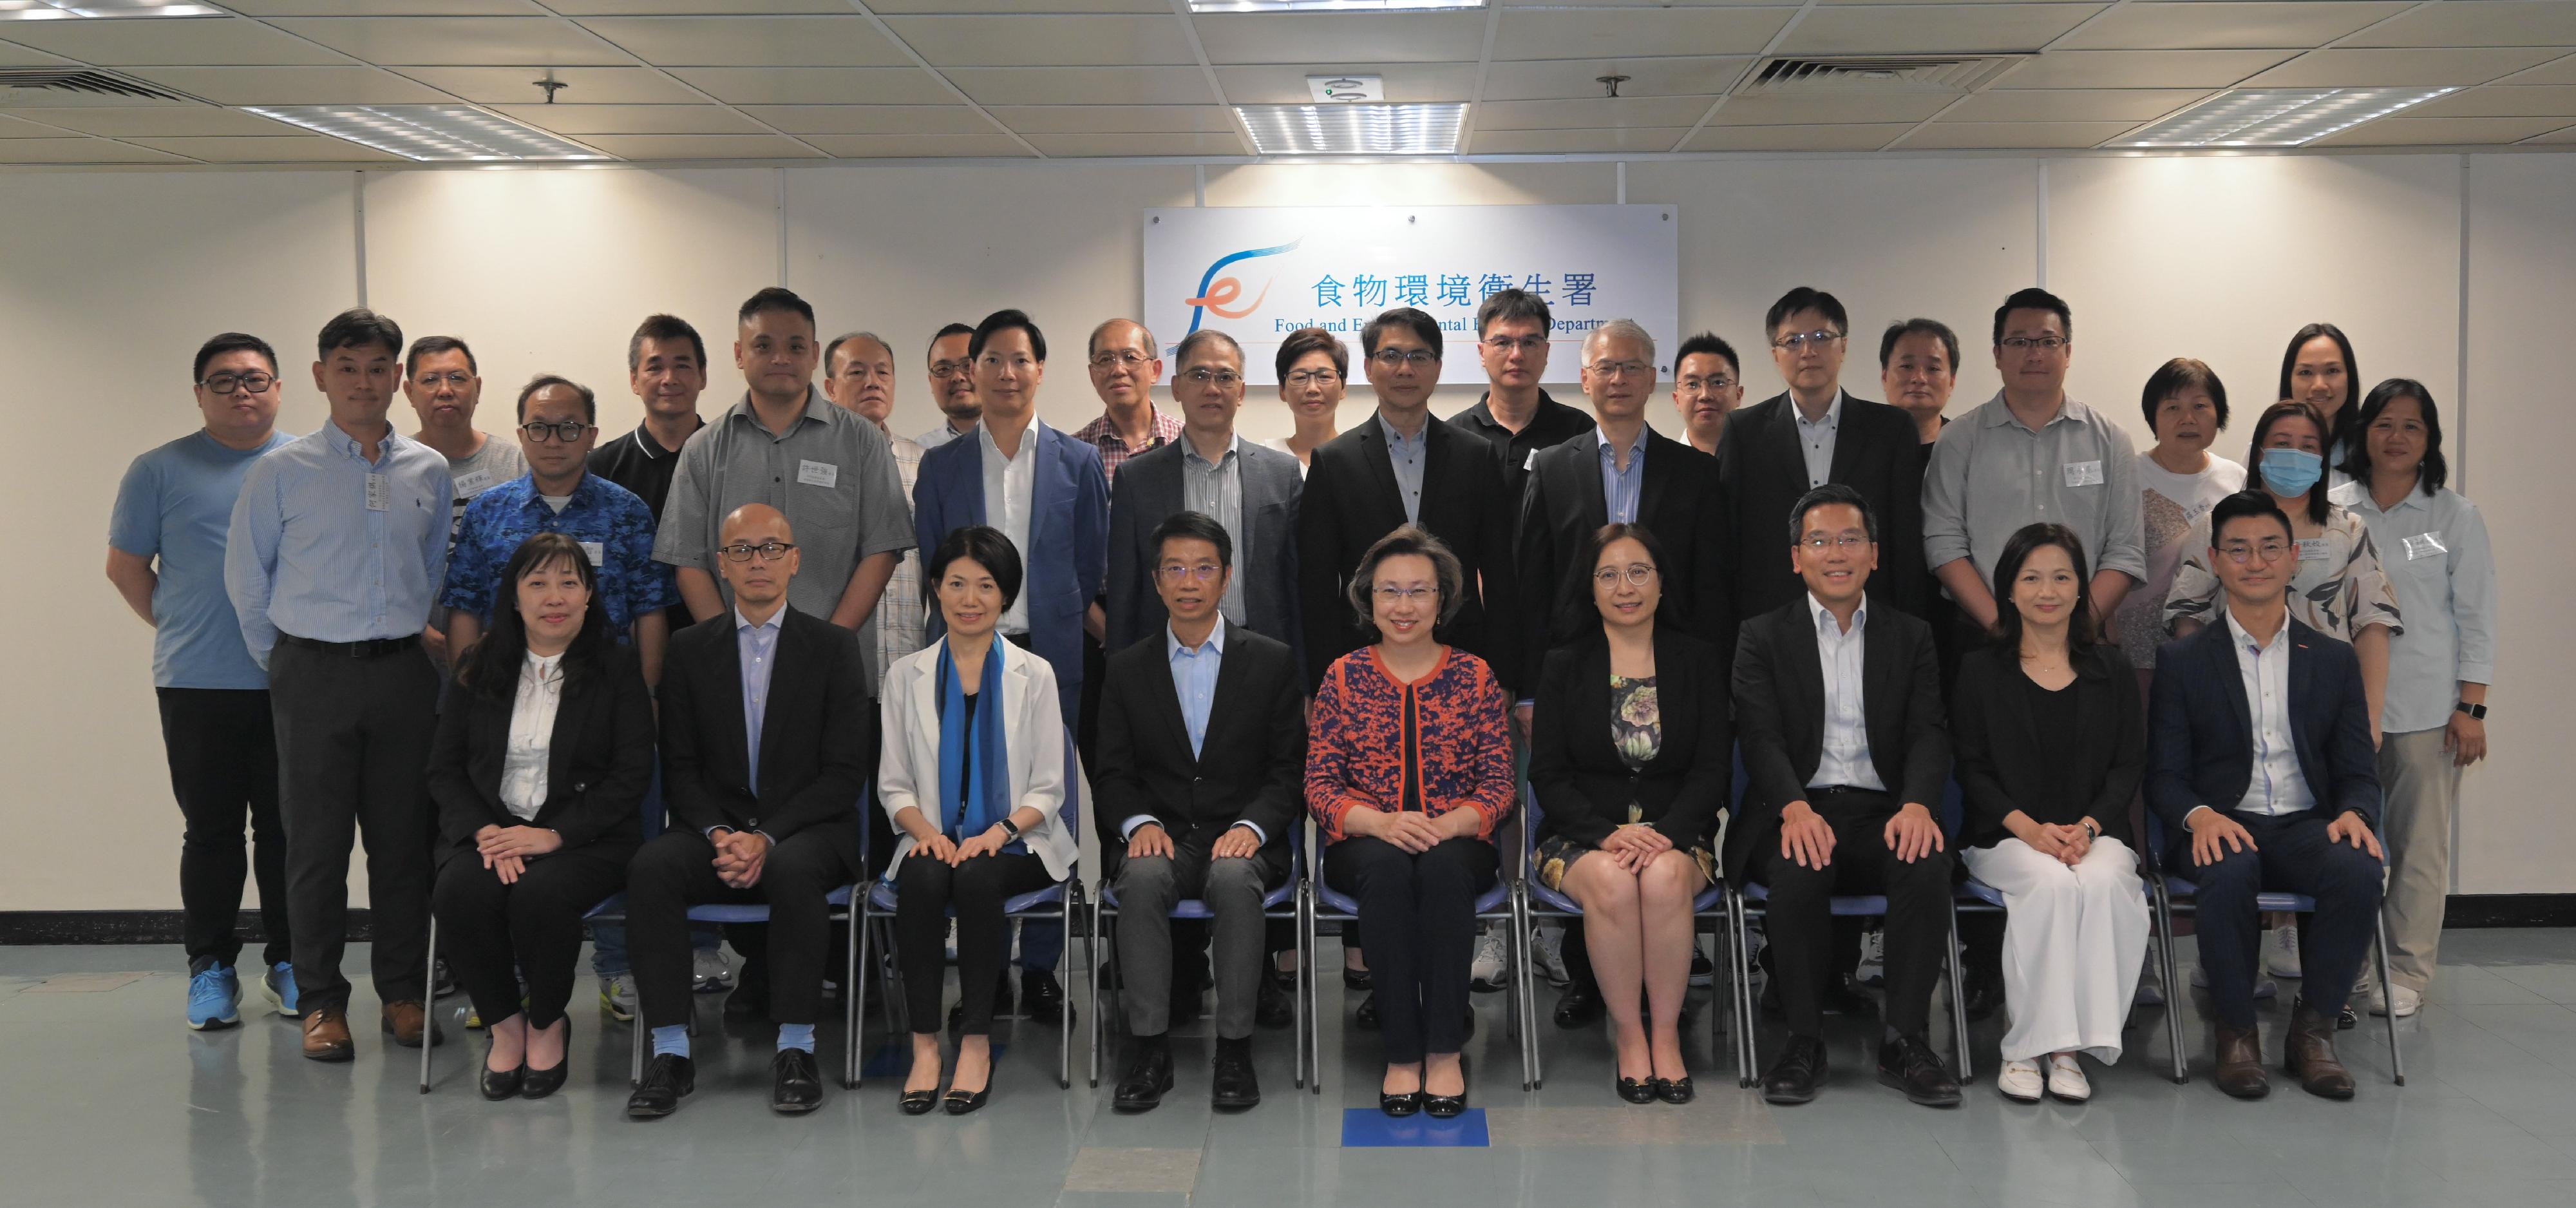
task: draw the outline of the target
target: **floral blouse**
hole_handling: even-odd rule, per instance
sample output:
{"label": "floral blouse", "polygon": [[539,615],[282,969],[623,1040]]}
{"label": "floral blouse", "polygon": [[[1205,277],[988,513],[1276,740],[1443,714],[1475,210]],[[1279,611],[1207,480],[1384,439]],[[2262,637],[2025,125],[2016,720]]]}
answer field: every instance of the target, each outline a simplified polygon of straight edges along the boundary
{"label": "floral blouse", "polygon": [[[2321,535],[2294,541],[2298,562],[2288,599],[2289,613],[2311,628],[2348,643],[2362,630],[2374,625],[2387,626],[2392,636],[2404,632],[2392,584],[2384,573],[2368,528],[2361,519],[2341,506],[2330,506]],[[2183,558],[2165,605],[2164,624],[2169,633],[2185,618],[2205,625],[2215,620],[2223,589],[2209,566],[2210,525],[2206,514],[2193,527],[2183,546]]]}
{"label": "floral blouse", "polygon": [[1306,802],[1327,844],[1348,838],[1342,820],[1358,807],[1395,813],[1412,807],[1435,817],[1462,807],[1481,813],[1477,836],[1490,842],[1515,801],[1511,746],[1505,720],[1510,701],[1486,662],[1463,651],[1449,647],[1430,674],[1411,684],[1401,683],[1378,659],[1374,647],[1364,647],[1333,662],[1313,700],[1304,786]]}
{"label": "floral blouse", "polygon": [[1656,757],[1661,748],[1660,716],[1655,676],[1632,679],[1612,675],[1611,686],[1613,744],[1623,760],[1632,769],[1641,768]]}

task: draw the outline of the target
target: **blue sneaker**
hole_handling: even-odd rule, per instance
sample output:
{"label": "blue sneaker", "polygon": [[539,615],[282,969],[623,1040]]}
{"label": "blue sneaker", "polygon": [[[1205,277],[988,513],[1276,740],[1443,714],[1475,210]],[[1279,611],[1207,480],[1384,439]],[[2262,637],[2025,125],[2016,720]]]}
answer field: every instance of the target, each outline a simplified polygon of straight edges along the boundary
{"label": "blue sneaker", "polygon": [[186,1022],[191,1029],[200,1031],[226,1028],[239,1024],[237,1005],[239,994],[237,974],[229,967],[211,966],[191,976]]}
{"label": "blue sneaker", "polygon": [[261,982],[262,993],[270,1000],[278,1014],[290,1018],[300,1018],[301,1014],[298,1004],[298,994],[291,963],[280,962],[263,975]]}

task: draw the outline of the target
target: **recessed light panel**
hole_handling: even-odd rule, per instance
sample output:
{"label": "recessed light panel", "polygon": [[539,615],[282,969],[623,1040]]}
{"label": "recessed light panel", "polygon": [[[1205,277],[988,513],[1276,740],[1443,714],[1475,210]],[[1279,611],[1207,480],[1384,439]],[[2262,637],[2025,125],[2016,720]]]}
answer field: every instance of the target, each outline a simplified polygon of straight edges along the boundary
{"label": "recessed light panel", "polygon": [[603,161],[611,157],[536,129],[461,105],[333,105],[329,106],[243,106],[243,110],[417,161]]}
{"label": "recessed light panel", "polygon": [[223,10],[209,5],[151,0],[0,0],[0,21],[25,21],[130,17],[217,17],[229,15]]}
{"label": "recessed light panel", "polygon": [[2455,88],[2235,89],[2107,145],[2140,148],[2264,147],[2296,147],[2453,92]]}
{"label": "recessed light panel", "polygon": [[1301,11],[1388,12],[1476,9],[1486,7],[1486,0],[1190,0],[1189,7],[1194,12],[1288,12]]}
{"label": "recessed light panel", "polygon": [[1440,155],[1455,154],[1466,108],[1464,103],[1237,106],[1237,111],[1252,135],[1258,152],[1267,155]]}

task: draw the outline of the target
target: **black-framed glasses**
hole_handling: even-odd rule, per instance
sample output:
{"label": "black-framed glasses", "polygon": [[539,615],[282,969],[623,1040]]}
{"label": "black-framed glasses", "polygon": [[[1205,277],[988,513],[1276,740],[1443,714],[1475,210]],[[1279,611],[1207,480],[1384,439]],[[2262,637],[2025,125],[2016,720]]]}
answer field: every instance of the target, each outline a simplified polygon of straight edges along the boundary
{"label": "black-framed glasses", "polygon": [[1392,348],[1382,348],[1372,355],[1372,360],[1389,369],[1397,368],[1408,364],[1416,368],[1426,368],[1438,364],[1441,359],[1440,354],[1428,349],[1418,349],[1408,350]]}
{"label": "black-framed glasses", "polygon": [[782,558],[785,553],[796,548],[794,543],[772,540],[756,545],[744,542],[718,546],[718,552],[729,561],[740,563],[751,561],[755,555],[767,561],[775,562]]}
{"label": "black-framed glasses", "polygon": [[944,380],[968,374],[971,368],[969,362],[943,360],[932,362],[929,366],[929,373],[935,379]]}
{"label": "black-framed glasses", "polygon": [[1597,586],[1604,589],[1615,587],[1621,580],[1636,586],[1645,586],[1656,575],[1656,568],[1650,563],[1633,563],[1625,567],[1605,567],[1597,569],[1592,576]]}
{"label": "black-framed glasses", "polygon": [[1549,342],[1544,336],[1516,337],[1501,335],[1484,338],[1483,343],[1495,352],[1507,354],[1514,351],[1529,352],[1544,348]]}
{"label": "black-framed glasses", "polygon": [[520,425],[519,429],[531,442],[544,443],[551,439],[558,439],[566,444],[578,442],[591,430],[591,425],[584,421],[566,420],[559,422],[531,421]]}
{"label": "black-framed glasses", "polygon": [[1241,374],[1228,370],[1213,370],[1203,367],[1190,370],[1182,376],[1192,383],[1201,386],[1213,384],[1221,388],[1229,389],[1241,385],[1245,379]]}
{"label": "black-framed glasses", "polygon": [[228,395],[240,390],[255,394],[265,393],[279,381],[277,375],[255,371],[247,373],[218,372],[198,381],[198,385],[218,395]]}
{"label": "black-framed glasses", "polygon": [[2231,542],[2220,548],[2220,552],[2232,562],[2242,566],[2258,556],[2263,563],[2277,562],[2289,552],[2288,542],[2278,539],[2268,539],[2259,543]]}
{"label": "black-framed glasses", "polygon": [[2007,337],[1999,341],[2002,347],[2015,352],[2026,352],[2034,350],[2054,353],[2071,345],[2071,339],[2059,336],[2049,335],[2037,337]]}
{"label": "black-framed glasses", "polygon": [[1185,578],[1194,579],[1202,583],[1214,581],[1223,571],[1223,567],[1215,563],[1200,563],[1193,565],[1185,565],[1178,563],[1170,563],[1157,567],[1157,575],[1166,582],[1177,583]]}
{"label": "black-framed glasses", "polygon": [[1737,384],[1737,379],[1721,374],[1704,377],[1694,376],[1683,376],[1677,380],[1677,386],[1685,392],[1710,391],[1721,391]]}
{"label": "black-framed glasses", "polygon": [[1772,341],[1772,346],[1780,350],[1798,352],[1811,345],[1821,348],[1843,338],[1845,333],[1829,329],[1820,329],[1813,331],[1783,335]]}
{"label": "black-framed glasses", "polygon": [[434,390],[443,384],[462,390],[474,381],[474,374],[462,371],[451,371],[443,374],[439,373],[423,374],[412,379],[415,385],[426,390]]}
{"label": "black-framed glasses", "polygon": [[1293,371],[1286,376],[1286,384],[1302,388],[1311,385],[1328,387],[1339,382],[1342,375],[1332,369],[1314,369]]}

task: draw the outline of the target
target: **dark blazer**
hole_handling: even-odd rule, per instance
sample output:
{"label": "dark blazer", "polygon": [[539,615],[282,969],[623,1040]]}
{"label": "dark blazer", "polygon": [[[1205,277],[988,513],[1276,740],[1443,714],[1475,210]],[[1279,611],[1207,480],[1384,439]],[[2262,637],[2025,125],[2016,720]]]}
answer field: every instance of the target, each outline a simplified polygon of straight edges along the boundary
{"label": "dark blazer", "polygon": [[[2200,805],[2231,811],[2249,790],[2252,771],[2252,720],[2229,624],[2223,616],[2193,635],[2163,644],[2150,694],[2145,800],[2172,834],[2182,834],[2185,816]],[[2377,831],[2382,801],[2367,699],[2354,649],[2292,618],[2287,621],[2289,720],[2297,762],[2322,815],[2331,819],[2350,809]]]}
{"label": "dark blazer", "polygon": [[[1722,553],[1734,586],[1733,615],[1747,619],[1803,597],[1804,586],[1790,563],[1789,520],[1797,500],[1810,490],[1791,400],[1785,393],[1730,414],[1718,452]],[[1921,484],[1925,457],[1912,418],[1899,408],[1853,397],[1845,392],[1828,481],[1853,486],[1867,500],[1879,523],[1879,564],[1868,585],[1869,596],[1921,617],[1929,599],[1928,576],[1923,566]]]}
{"label": "dark blazer", "polygon": [[[1739,883],[1752,854],[1774,840],[1780,808],[1792,800],[1803,800],[1821,762],[1825,702],[1823,676],[1810,600],[1803,591],[1792,603],[1744,622],[1732,669],[1737,733],[1747,778],[1746,798],[1728,826],[1723,857],[1727,875]],[[1874,605],[1864,623],[1863,670],[1864,720],[1873,766],[1897,804],[1916,803],[1938,810],[1950,771],[1951,754],[1944,726],[1937,661],[1929,624],[1910,614]]]}
{"label": "dark blazer", "polygon": [[[1597,429],[1538,453],[1521,501],[1516,562],[1525,667],[1541,668],[1551,648],[1599,631],[1601,621],[1592,601],[1591,565],[1579,565],[1582,546],[1609,520],[1600,467],[1600,437]],[[1718,648],[1722,668],[1731,627],[1719,552],[1724,507],[1716,494],[1716,459],[1648,429],[1637,519],[1664,548],[1659,628],[1676,628],[1699,636]]]}
{"label": "dark blazer", "polygon": [[1631,802],[1640,807],[1640,816],[1679,848],[1706,844],[1727,801],[1732,777],[1731,700],[1718,650],[1700,638],[1659,622],[1654,633],[1656,696],[1662,727],[1661,749],[1640,769],[1632,771],[1612,743],[1610,650],[1598,623],[1590,635],[1547,654],[1533,714],[1530,781],[1545,816],[1542,836],[1561,835],[1594,847],[1625,822]]}
{"label": "dark blazer", "polygon": [[[1063,715],[1070,721],[1078,716],[1083,674],[1084,616],[1101,589],[1106,569],[1108,482],[1096,447],[1035,421],[1022,438],[1037,441],[1028,550],[1021,550],[1031,649],[1049,662],[1056,676]],[[984,494],[981,435],[971,433],[925,452],[918,467],[914,490],[914,521],[918,548],[925,565],[942,538],[955,528],[991,523]],[[939,610],[932,608],[925,623],[925,643],[945,633]],[[923,583],[924,599],[932,598],[935,584]]]}
{"label": "dark blazer", "polygon": [[[1150,539],[1156,526],[1183,509],[1186,436],[1124,462],[1111,490],[1107,555],[1106,648],[1116,652],[1163,631],[1168,616],[1152,577],[1160,558]],[[1293,647],[1302,641],[1297,622],[1297,521],[1304,471],[1292,455],[1241,440],[1236,453],[1241,496],[1243,542],[1234,551],[1234,573],[1243,591],[1246,628]]]}
{"label": "dark blazer", "polygon": [[2130,663],[2116,645],[2104,641],[2074,658],[2072,767],[2076,796],[2053,800],[2031,693],[2015,651],[1989,646],[1963,655],[1952,700],[1951,727],[1965,811],[1962,842],[1988,848],[2011,836],[2003,820],[2017,809],[2040,823],[2070,825],[2090,816],[2106,835],[2136,849],[2129,825],[2129,810],[2144,770],[2146,746],[2143,713]]}
{"label": "dark blazer", "polygon": [[[1303,653],[1309,685],[1319,685],[1334,660],[1368,643],[1344,591],[1366,549],[1406,521],[1380,418],[1373,416],[1313,451],[1298,515],[1298,553]],[[1515,593],[1504,586],[1512,576],[1515,501],[1508,498],[1492,444],[1436,418],[1428,417],[1420,525],[1444,542],[1463,564],[1466,600],[1437,636],[1486,662],[1507,690],[1519,686],[1521,632]],[[1499,590],[1480,591],[1480,578]]]}
{"label": "dark blazer", "polygon": [[613,646],[600,674],[578,675],[565,682],[549,740],[546,799],[534,819],[523,823],[499,798],[516,695],[497,701],[458,685],[446,695],[425,777],[447,845],[472,850],[476,832],[486,825],[543,827],[560,833],[566,849],[604,841],[632,846],[641,842],[639,808],[652,780],[655,742],[652,702],[632,646]]}
{"label": "dark blazer", "polygon": [[1170,668],[1167,631],[1158,632],[1109,656],[1102,693],[1098,763],[1092,768],[1093,816],[1105,853],[1123,852],[1119,826],[1127,818],[1149,814],[1177,840],[1201,829],[1219,831],[1245,820],[1260,828],[1267,848],[1285,852],[1292,828],[1303,825],[1302,785],[1306,752],[1303,673],[1286,644],[1229,623],[1224,625],[1224,651],[1201,754],[1193,754]]}
{"label": "dark blazer", "polygon": [[862,763],[860,735],[875,722],[869,710],[873,698],[854,633],[789,607],[784,609],[763,719],[757,793],[751,788],[735,612],[730,609],[671,638],[660,693],[665,796],[674,824],[701,831],[714,827],[762,831],[778,842],[808,829],[843,828],[849,859],[857,860],[857,807],[873,769]]}

